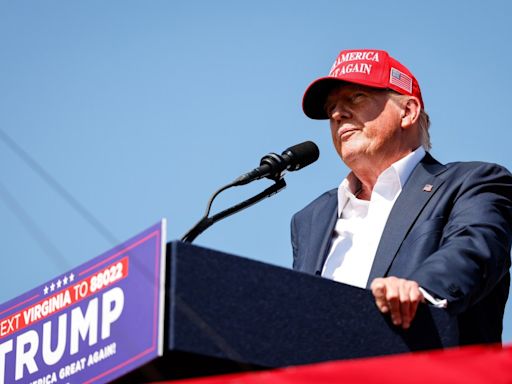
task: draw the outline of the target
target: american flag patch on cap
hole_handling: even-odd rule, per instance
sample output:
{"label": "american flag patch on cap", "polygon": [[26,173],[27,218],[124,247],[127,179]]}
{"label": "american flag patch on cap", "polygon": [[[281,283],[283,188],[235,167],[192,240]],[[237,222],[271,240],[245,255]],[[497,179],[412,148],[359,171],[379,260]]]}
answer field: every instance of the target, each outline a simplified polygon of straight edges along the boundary
{"label": "american flag patch on cap", "polygon": [[392,84],[408,92],[408,93],[412,93],[412,78],[400,71],[394,68],[391,68],[390,79],[390,84]]}

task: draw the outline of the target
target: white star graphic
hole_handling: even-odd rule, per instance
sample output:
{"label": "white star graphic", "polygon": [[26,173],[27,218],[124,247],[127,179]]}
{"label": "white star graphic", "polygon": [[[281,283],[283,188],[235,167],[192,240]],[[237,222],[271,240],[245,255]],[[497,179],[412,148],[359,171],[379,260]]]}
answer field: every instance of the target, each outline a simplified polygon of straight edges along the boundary
{"label": "white star graphic", "polygon": [[66,285],[67,285],[68,281],[68,277],[66,276],[64,276],[63,280],[63,284]]}
{"label": "white star graphic", "polygon": [[74,278],[75,276],[72,272],[69,276],[69,280],[70,282],[74,281]]}
{"label": "white star graphic", "polygon": [[50,286],[50,291],[53,292],[55,288],[55,285],[52,281],[52,284]]}
{"label": "white star graphic", "polygon": [[62,283],[60,279],[57,281],[57,288],[59,289],[61,287]]}
{"label": "white star graphic", "polygon": [[48,293],[48,286],[45,286],[43,292],[44,290],[44,295],[47,295]]}

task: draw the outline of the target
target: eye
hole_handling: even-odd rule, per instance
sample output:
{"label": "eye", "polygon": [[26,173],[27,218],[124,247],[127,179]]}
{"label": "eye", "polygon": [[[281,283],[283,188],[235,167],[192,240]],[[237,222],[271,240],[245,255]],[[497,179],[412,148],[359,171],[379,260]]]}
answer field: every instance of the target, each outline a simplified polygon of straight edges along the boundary
{"label": "eye", "polygon": [[352,95],[351,100],[354,103],[356,103],[360,101],[366,97],[366,94],[362,92],[357,92]]}
{"label": "eye", "polygon": [[334,103],[326,103],[324,110],[329,118],[332,114],[336,106],[336,104]]}

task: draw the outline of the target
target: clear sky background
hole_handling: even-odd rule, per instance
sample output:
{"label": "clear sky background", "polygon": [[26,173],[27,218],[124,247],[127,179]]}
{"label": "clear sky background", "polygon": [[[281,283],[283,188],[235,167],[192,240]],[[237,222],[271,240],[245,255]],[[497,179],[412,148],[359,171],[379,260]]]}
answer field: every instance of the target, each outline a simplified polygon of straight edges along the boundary
{"label": "clear sky background", "polygon": [[[164,218],[168,217],[168,240],[180,238],[202,215],[211,192],[258,165],[261,157],[270,152],[279,152],[300,141],[314,140],[321,149],[320,161],[301,171],[287,175],[287,190],[216,225],[197,239],[196,244],[290,268],[289,222],[291,215],[325,190],[336,187],[348,171],[332,148],[327,122],[308,120],[301,111],[301,98],[306,87],[313,79],[326,74],[341,48],[383,48],[408,66],[420,82],[427,111],[431,115],[432,154],[441,161],[478,160],[496,162],[512,168],[510,115],[512,12],[511,1],[325,1],[262,0],[256,1],[86,0],[0,1],[0,254],[2,258],[0,302],[6,301],[82,263]],[[271,185],[264,180],[223,193],[213,206],[214,213]],[[505,320],[504,341],[512,342],[512,307],[509,303]]]}

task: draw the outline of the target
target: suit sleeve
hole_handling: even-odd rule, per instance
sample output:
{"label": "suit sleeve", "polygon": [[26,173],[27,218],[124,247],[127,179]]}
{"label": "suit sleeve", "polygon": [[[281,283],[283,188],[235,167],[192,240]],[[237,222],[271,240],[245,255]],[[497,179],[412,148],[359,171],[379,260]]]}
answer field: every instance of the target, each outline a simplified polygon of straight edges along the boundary
{"label": "suit sleeve", "polygon": [[481,300],[500,282],[508,272],[510,265],[510,250],[512,234],[512,177],[508,171],[496,165],[481,164],[467,173],[456,194],[442,234],[438,250],[429,256],[410,277],[434,295],[448,300],[448,310],[453,313],[460,313]]}

